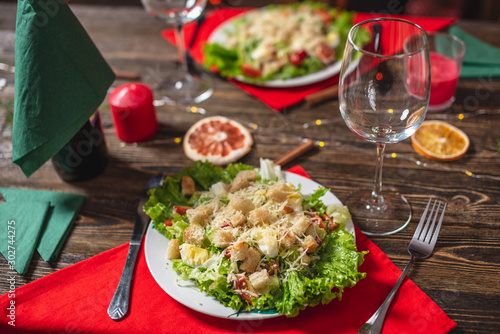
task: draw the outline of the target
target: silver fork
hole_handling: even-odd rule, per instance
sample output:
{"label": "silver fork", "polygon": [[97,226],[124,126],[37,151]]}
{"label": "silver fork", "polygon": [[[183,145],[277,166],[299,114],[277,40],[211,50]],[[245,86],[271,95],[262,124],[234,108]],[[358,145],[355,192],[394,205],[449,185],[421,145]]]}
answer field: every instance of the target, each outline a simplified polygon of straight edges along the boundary
{"label": "silver fork", "polygon": [[379,308],[373,315],[359,330],[358,334],[376,334],[381,332],[386,313],[390,305],[393,298],[414,262],[420,259],[428,258],[432,253],[436,243],[439,234],[447,204],[444,203],[441,214],[436,226],[436,221],[438,217],[442,201],[435,200],[426,222],[428,210],[432,201],[432,197],[428,203],[418,225],[410,243],[408,247],[408,251],[411,255],[411,259],[404,269],[401,275],[385,300]]}

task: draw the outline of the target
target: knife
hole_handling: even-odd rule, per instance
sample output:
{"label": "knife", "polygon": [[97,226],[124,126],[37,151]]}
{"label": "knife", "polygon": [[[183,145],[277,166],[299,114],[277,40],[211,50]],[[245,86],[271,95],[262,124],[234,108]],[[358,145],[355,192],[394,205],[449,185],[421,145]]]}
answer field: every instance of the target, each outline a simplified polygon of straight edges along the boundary
{"label": "knife", "polygon": [[149,190],[157,187],[162,184],[164,178],[163,174],[157,174],[150,179],[144,189],[141,195],[137,209],[134,227],[127,256],[125,265],[117,288],[108,308],[108,314],[112,320],[120,320],[127,314],[128,310],[131,280],[135,265],[137,255],[140,248],[145,229],[150,220],[149,218],[143,210],[143,208],[149,197],[148,192]]}

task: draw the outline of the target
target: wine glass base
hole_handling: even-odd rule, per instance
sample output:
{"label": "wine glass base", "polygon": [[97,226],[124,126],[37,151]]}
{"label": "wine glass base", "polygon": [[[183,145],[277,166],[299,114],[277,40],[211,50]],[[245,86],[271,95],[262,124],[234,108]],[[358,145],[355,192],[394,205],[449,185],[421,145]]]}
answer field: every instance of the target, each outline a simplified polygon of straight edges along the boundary
{"label": "wine glass base", "polygon": [[400,231],[406,227],[410,221],[412,216],[412,212],[411,207],[406,198],[398,193],[383,193],[384,202],[380,207],[373,199],[372,192],[367,190],[358,192],[350,196],[343,204],[348,207],[353,219],[354,224],[364,233],[368,235],[388,235],[396,233]]}
{"label": "wine glass base", "polygon": [[154,73],[150,73],[150,77],[145,80],[149,84],[153,91],[155,96],[155,100],[172,101],[176,104],[187,105],[197,104],[209,98],[214,93],[214,85],[213,81],[209,75],[203,72],[193,74],[187,73],[181,69],[173,67],[168,69],[164,68],[157,68]]}

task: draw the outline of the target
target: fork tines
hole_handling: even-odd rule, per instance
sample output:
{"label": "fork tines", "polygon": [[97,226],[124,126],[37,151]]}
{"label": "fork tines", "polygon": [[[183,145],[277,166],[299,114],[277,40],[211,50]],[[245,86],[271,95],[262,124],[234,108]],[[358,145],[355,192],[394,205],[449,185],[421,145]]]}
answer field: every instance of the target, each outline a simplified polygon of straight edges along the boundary
{"label": "fork tines", "polygon": [[428,210],[432,201],[432,198],[430,198],[428,203],[423,214],[415,232],[414,237],[418,239],[427,244],[436,242],[441,227],[444,214],[446,209],[447,204],[445,201],[443,206],[441,215],[436,226],[436,222],[440,209],[441,205],[443,202],[436,199],[433,204],[427,220],[424,225],[425,218],[427,217]]}

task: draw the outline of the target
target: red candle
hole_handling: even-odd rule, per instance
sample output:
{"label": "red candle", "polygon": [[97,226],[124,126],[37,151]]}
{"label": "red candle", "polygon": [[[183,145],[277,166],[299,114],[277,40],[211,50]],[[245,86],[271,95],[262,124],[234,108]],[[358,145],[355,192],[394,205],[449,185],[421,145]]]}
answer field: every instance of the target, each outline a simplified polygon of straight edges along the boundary
{"label": "red candle", "polygon": [[117,137],[122,141],[130,143],[144,141],[149,139],[154,136],[158,128],[158,123],[156,117],[155,109],[153,105],[153,95],[151,89],[147,86],[141,83],[129,83],[120,86],[113,90],[109,97],[109,102]]}
{"label": "red candle", "polygon": [[459,76],[459,70],[455,60],[435,52],[430,52],[431,70],[431,92],[429,105],[431,106],[443,104],[453,99]]}

